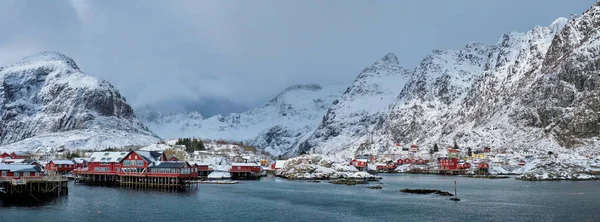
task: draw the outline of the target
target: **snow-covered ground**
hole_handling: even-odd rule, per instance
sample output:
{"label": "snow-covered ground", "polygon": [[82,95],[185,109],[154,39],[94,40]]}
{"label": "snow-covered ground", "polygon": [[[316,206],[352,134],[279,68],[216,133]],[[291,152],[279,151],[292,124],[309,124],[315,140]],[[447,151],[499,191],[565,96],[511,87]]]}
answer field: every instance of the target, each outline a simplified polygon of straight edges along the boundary
{"label": "snow-covered ground", "polygon": [[366,172],[359,172],[355,167],[343,162],[343,160],[338,158],[315,154],[312,155],[304,155],[293,158],[287,160],[284,168],[277,170],[276,174],[279,176],[290,179],[327,179],[350,178],[361,178],[366,179],[376,177]]}

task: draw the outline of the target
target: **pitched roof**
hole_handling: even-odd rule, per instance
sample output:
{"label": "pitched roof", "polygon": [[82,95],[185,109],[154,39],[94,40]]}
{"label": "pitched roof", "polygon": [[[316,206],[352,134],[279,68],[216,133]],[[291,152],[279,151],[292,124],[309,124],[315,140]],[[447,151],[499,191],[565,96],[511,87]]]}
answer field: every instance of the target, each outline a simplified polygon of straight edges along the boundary
{"label": "pitched roof", "polygon": [[0,163],[0,171],[5,171],[7,170],[11,172],[41,172],[41,168],[40,167],[36,165],[24,164],[8,164]]}
{"label": "pitched roof", "polygon": [[89,159],[91,158],[73,158],[73,161],[76,163],[82,163],[89,162]]}
{"label": "pitched roof", "polygon": [[49,162],[53,162],[55,164],[74,164],[76,163],[72,160],[52,160]]}
{"label": "pitched roof", "polygon": [[23,161],[20,163],[27,164],[38,163],[40,162],[34,159],[27,159]]}
{"label": "pitched roof", "polygon": [[147,162],[150,163],[154,163],[160,160],[161,153],[154,151],[135,151],[135,153],[139,155],[141,157]]}
{"label": "pitched roof", "polygon": [[196,164],[198,166],[207,166],[211,165],[209,163],[205,163],[196,161],[188,161],[189,164],[192,165]]}
{"label": "pitched roof", "polygon": [[158,162],[156,162],[152,165],[148,167],[150,168],[180,168],[187,163],[183,161],[162,161]]}
{"label": "pitched roof", "polygon": [[232,163],[232,166],[252,166],[257,167],[260,165],[256,163]]}
{"label": "pitched roof", "polygon": [[128,151],[124,151],[122,152],[94,152],[90,157],[90,161],[88,162],[102,162],[106,163],[115,162],[119,162],[130,152]]}
{"label": "pitched roof", "polygon": [[14,153],[18,156],[31,156],[31,154],[27,152],[19,151],[15,151],[17,152],[12,152]]}

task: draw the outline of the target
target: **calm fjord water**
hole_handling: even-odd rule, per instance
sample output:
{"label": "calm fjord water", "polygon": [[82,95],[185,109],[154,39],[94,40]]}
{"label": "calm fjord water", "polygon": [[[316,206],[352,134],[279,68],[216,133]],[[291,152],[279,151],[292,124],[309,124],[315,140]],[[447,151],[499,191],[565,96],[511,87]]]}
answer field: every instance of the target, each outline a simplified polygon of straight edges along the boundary
{"label": "calm fjord water", "polygon": [[[385,175],[382,181],[383,190],[368,190],[364,185],[350,186],[302,181],[289,181],[278,178],[264,178],[260,181],[244,181],[235,185],[199,185],[186,192],[166,192],[137,190],[79,185],[70,184],[69,195],[38,206],[14,206],[4,204],[0,209],[0,221],[182,221],[434,221],[600,221],[600,181],[559,181],[539,182],[519,181],[512,179],[498,179],[494,180],[426,175]],[[430,188],[453,191],[453,180],[457,180],[460,202],[451,202],[447,197],[399,193],[401,188]]]}

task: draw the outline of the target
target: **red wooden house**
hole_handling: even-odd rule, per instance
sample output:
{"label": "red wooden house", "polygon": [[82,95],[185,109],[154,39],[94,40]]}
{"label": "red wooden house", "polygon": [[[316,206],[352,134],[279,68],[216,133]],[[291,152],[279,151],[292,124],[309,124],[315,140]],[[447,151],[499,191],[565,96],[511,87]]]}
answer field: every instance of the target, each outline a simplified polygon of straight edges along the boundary
{"label": "red wooden house", "polygon": [[51,160],[50,162],[46,164],[45,169],[47,171],[56,171],[62,173],[66,173],[73,170],[77,168],[77,164],[74,161],[70,160]]}
{"label": "red wooden house", "polygon": [[260,176],[261,169],[260,165],[259,165],[255,163],[232,163],[232,166],[229,171],[233,179],[258,179]]}
{"label": "red wooden house", "polygon": [[198,177],[198,173],[196,168],[192,167],[188,162],[180,161],[158,161],[160,162],[155,162],[147,168],[148,171],[144,174],[150,177],[173,177],[183,179],[194,179]]}
{"label": "red wooden house", "polygon": [[489,168],[489,164],[485,162],[480,162],[477,166],[478,169],[487,169]]}
{"label": "red wooden house", "polygon": [[0,163],[0,176],[4,179],[23,179],[39,177],[41,176],[41,167],[37,166],[38,165],[20,164],[8,164]]}
{"label": "red wooden house", "polygon": [[463,162],[465,163],[458,163],[458,169],[469,169],[471,168],[471,164],[467,162]]}
{"label": "red wooden house", "polygon": [[16,152],[12,152],[10,155],[11,158],[14,159],[31,159],[33,155],[29,153],[25,152],[18,151]]}
{"label": "red wooden house", "polygon": [[484,147],[483,152],[488,153],[492,152],[491,151],[491,148],[487,147]]}
{"label": "red wooden house", "polygon": [[249,172],[260,173],[260,171],[261,169],[259,165],[254,163],[232,163],[232,166],[229,172]]}
{"label": "red wooden house", "polygon": [[350,161],[350,165],[354,166],[355,167],[360,171],[364,170],[367,166],[368,159],[352,159],[354,160]]}
{"label": "red wooden house", "polygon": [[404,160],[404,164],[412,164],[413,162],[413,160],[409,158],[405,158]]}
{"label": "red wooden house", "polygon": [[410,152],[417,152],[418,150],[418,146],[416,144],[412,144],[410,147]]}
{"label": "red wooden house", "polygon": [[376,165],[376,169],[380,172],[388,172],[392,171],[396,169],[396,165],[391,161],[389,163],[385,164],[378,164]]}
{"label": "red wooden house", "polygon": [[456,158],[442,158],[438,160],[438,169],[441,170],[456,170],[458,167],[458,159]]}
{"label": "red wooden house", "polygon": [[396,162],[397,165],[403,165],[404,164],[404,160],[402,159],[398,159]]}
{"label": "red wooden house", "polygon": [[421,158],[420,158],[416,160],[415,163],[421,165],[426,163],[425,160],[424,160]]}
{"label": "red wooden house", "polygon": [[[88,164],[87,173],[92,174],[115,175],[120,171],[120,163],[123,158],[128,155],[131,151],[124,151],[122,152],[95,152],[90,156],[90,160]],[[79,171],[85,171],[85,167],[84,169]]]}
{"label": "red wooden house", "polygon": [[76,168],[79,169],[88,167],[89,158],[74,158],[73,160],[76,164]]}
{"label": "red wooden house", "polygon": [[130,152],[123,157],[120,161],[118,167],[121,169],[117,171],[119,175],[141,175],[145,172],[147,167],[149,166],[157,160],[150,156],[143,155],[150,151],[137,151],[133,152]]}
{"label": "red wooden house", "polygon": [[489,174],[489,164],[485,162],[481,162],[477,165],[477,169],[476,174],[483,175]]}
{"label": "red wooden house", "polygon": [[11,154],[5,152],[1,154],[0,153],[0,158],[10,158],[11,156]]}

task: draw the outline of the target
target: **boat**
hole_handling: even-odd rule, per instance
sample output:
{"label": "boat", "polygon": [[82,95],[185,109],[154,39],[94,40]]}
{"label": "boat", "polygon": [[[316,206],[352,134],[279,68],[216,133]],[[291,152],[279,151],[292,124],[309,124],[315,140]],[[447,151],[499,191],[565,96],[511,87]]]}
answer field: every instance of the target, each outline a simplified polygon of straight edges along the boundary
{"label": "boat", "polygon": [[456,184],[456,180],[454,181],[455,189],[455,193],[454,197],[450,198],[450,200],[455,201],[460,201],[460,200],[457,195]]}

